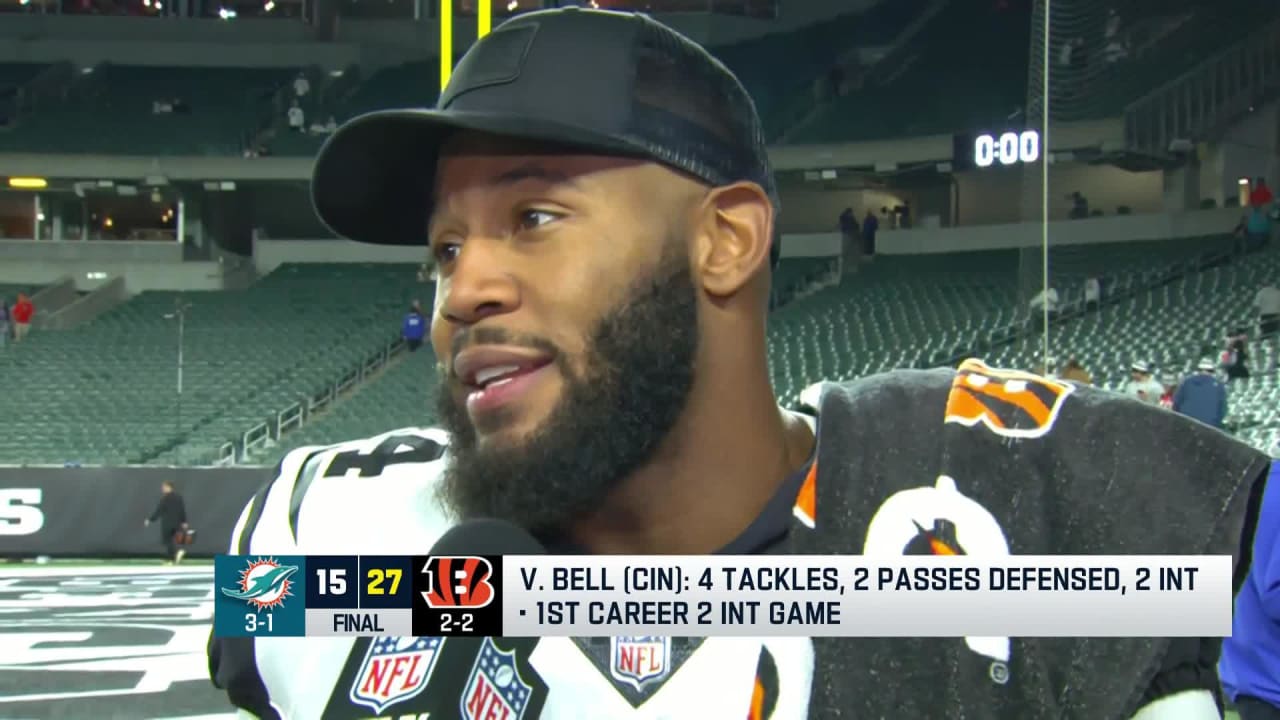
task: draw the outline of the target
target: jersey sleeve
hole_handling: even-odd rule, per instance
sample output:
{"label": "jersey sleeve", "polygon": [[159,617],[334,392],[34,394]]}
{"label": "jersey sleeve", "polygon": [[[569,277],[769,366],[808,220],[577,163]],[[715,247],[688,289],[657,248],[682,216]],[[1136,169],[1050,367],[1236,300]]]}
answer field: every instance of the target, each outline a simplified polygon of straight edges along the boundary
{"label": "jersey sleeve", "polygon": [[[424,465],[438,465],[448,444],[447,435],[440,430],[415,428],[395,431],[371,438],[326,446],[299,447],[286,454],[267,483],[247,502],[233,530],[228,549],[229,554],[307,554],[307,548],[298,542],[297,523],[304,501],[317,482],[331,478],[375,479],[393,466],[412,475]],[[282,720],[282,714],[272,702],[261,672],[255,638],[216,638],[211,633],[207,648],[210,678],[214,686],[226,692],[230,702],[244,716],[267,720]]]}

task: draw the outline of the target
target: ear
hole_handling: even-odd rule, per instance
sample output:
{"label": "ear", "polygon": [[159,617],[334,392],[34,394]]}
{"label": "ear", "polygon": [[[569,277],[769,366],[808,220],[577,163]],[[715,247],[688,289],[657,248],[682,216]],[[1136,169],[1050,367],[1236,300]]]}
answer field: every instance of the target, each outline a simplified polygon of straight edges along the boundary
{"label": "ear", "polygon": [[737,293],[768,267],[773,233],[773,207],[766,193],[756,184],[743,182],[711,189],[704,200],[703,213],[697,234],[696,267],[705,290],[713,295],[724,297]]}

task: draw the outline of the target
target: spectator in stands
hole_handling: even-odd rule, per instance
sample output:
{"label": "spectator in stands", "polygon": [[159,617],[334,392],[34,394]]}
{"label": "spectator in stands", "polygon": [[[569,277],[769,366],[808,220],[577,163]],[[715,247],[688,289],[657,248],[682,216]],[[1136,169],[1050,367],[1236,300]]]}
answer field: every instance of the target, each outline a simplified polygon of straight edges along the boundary
{"label": "spectator in stands", "polygon": [[862,224],[861,233],[864,246],[864,255],[868,258],[874,257],[876,250],[876,236],[879,226],[879,220],[871,210],[867,210]]}
{"label": "spectator in stands", "polygon": [[1275,720],[1280,717],[1280,670],[1275,659],[1280,658],[1280,480],[1280,464],[1273,463],[1269,478],[1258,481],[1251,494],[1250,507],[1257,501],[1256,527],[1250,528],[1246,519],[1244,556],[1240,560],[1240,568],[1248,568],[1236,594],[1232,633],[1223,640],[1219,673],[1226,694],[1232,701],[1241,720]]}
{"label": "spectator in stands", "polygon": [[186,551],[179,548],[176,536],[179,531],[185,532],[188,520],[183,499],[169,480],[161,483],[161,497],[154,511],[144,522],[145,527],[156,521],[160,524],[161,539],[166,551],[167,564],[180,563]]}
{"label": "spectator in stands", "polygon": [[292,131],[302,133],[305,129],[305,113],[295,98],[291,103],[291,105],[287,112],[288,125]]}
{"label": "spectator in stands", "polygon": [[10,332],[10,309],[7,299],[0,299],[0,348],[4,348],[7,343]]}
{"label": "spectator in stands", "polygon": [[1092,385],[1092,378],[1090,374],[1081,364],[1077,358],[1073,356],[1068,359],[1061,373],[1060,379],[1082,385]]}
{"label": "spectator in stands", "polygon": [[1098,277],[1088,277],[1084,282],[1084,297],[1085,309],[1088,311],[1096,310],[1100,305],[1101,293],[1101,283]]}
{"label": "spectator in stands", "polygon": [[305,72],[300,71],[293,83],[293,89],[295,98],[303,98],[310,92],[310,84]]}
{"label": "spectator in stands", "polygon": [[1075,191],[1069,197],[1072,203],[1071,209],[1069,215],[1069,219],[1083,219],[1089,217],[1089,205],[1087,200],[1079,191]]}
{"label": "spectator in stands", "polygon": [[10,311],[10,319],[13,325],[13,336],[15,342],[22,342],[29,332],[31,322],[36,310],[31,300],[24,293],[19,293],[16,302]]}
{"label": "spectator in stands", "polygon": [[859,225],[855,213],[851,207],[846,207],[839,217],[839,226],[842,238],[842,252],[845,262],[845,272],[851,272],[855,271],[860,264],[863,247],[860,235]]}
{"label": "spectator in stands", "polygon": [[1108,18],[1105,25],[1104,46],[1104,58],[1108,64],[1114,64],[1128,57],[1128,52],[1124,38],[1121,32],[1121,18],[1115,9],[1111,7],[1108,11]]}
{"label": "spectator in stands", "polygon": [[1237,328],[1228,336],[1226,348],[1222,354],[1221,363],[1227,374],[1229,381],[1239,380],[1250,376],[1248,365],[1249,356],[1247,331],[1243,328]]}
{"label": "spectator in stands", "polygon": [[1263,339],[1271,339],[1280,329],[1280,289],[1273,283],[1259,289],[1253,301],[1253,307],[1258,311],[1259,337]]}
{"label": "spectator in stands", "polygon": [[1254,180],[1250,193],[1249,202],[1251,207],[1269,209],[1274,200],[1273,195],[1263,177],[1259,177]]}
{"label": "spectator in stands", "polygon": [[410,352],[414,352],[422,346],[427,325],[425,317],[421,308],[420,301],[415,300],[412,304],[410,312],[405,317],[402,328],[402,336]]}
{"label": "spectator in stands", "polygon": [[1160,382],[1163,388],[1159,403],[1162,408],[1168,409],[1172,409],[1174,396],[1179,383],[1177,375],[1173,373],[1167,373],[1160,377]]}
{"label": "spectator in stands", "polygon": [[1212,358],[1204,358],[1199,362],[1196,372],[1183,381],[1174,394],[1172,407],[1174,411],[1216,428],[1222,428],[1227,411],[1227,398],[1225,386],[1215,377],[1216,365]]}
{"label": "spectator in stands", "polygon": [[1244,240],[1246,252],[1254,252],[1266,247],[1270,239],[1272,227],[1272,207],[1274,200],[1272,193],[1268,187],[1264,178],[1260,177],[1253,182],[1249,197],[1249,206],[1244,223]]}
{"label": "spectator in stands", "polygon": [[1051,287],[1042,290],[1033,297],[1029,303],[1030,319],[1030,325],[1036,333],[1045,329],[1045,315],[1047,310],[1048,319],[1051,323],[1058,311],[1059,295],[1055,288]]}
{"label": "spectator in stands", "polygon": [[1127,394],[1143,402],[1155,405],[1159,405],[1161,397],[1164,393],[1164,387],[1153,376],[1150,366],[1145,361],[1136,361],[1131,366],[1131,378],[1124,390]]}

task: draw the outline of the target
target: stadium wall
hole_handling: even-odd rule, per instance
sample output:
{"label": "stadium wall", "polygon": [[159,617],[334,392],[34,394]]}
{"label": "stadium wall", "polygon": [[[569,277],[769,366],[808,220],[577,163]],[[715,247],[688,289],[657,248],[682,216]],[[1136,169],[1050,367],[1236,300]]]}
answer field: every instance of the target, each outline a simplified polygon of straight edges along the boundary
{"label": "stadium wall", "polygon": [[[1239,207],[1181,213],[1165,213],[1055,221],[1049,225],[1050,242],[1056,247],[1104,243],[1168,240],[1191,237],[1227,235],[1241,218]],[[1012,224],[940,229],[917,228],[885,231],[878,235],[877,252],[883,254],[919,254],[1019,248],[1038,246],[1041,241],[1040,223],[1018,223]]]}
{"label": "stadium wall", "polygon": [[18,558],[38,556],[89,558],[162,556],[162,538],[157,526],[144,527],[144,522],[154,509],[160,497],[160,482],[171,480],[184,499],[191,527],[198,532],[187,554],[204,558],[225,551],[237,520],[247,501],[272,476],[270,468],[58,467],[24,467],[0,466],[0,558]]}

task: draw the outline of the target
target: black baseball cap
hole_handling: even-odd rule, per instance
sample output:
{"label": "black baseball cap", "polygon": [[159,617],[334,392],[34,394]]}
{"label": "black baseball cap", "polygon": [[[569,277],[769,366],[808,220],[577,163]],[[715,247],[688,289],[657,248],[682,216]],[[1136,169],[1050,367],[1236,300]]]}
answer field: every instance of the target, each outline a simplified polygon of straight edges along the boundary
{"label": "black baseball cap", "polygon": [[[754,103],[734,74],[693,41],[642,14],[566,8],[515,16],[475,43],[459,62],[435,108],[380,111],[356,117],[339,128],[320,150],[313,171],[312,198],[319,217],[335,234],[361,242],[388,245],[425,245],[436,168],[442,144],[456,131],[474,131],[537,141],[591,153],[647,159],[686,173],[713,186],[748,180],[762,186],[777,211],[780,207],[761,125]],[[775,262],[780,248],[775,236],[772,251]]]}

